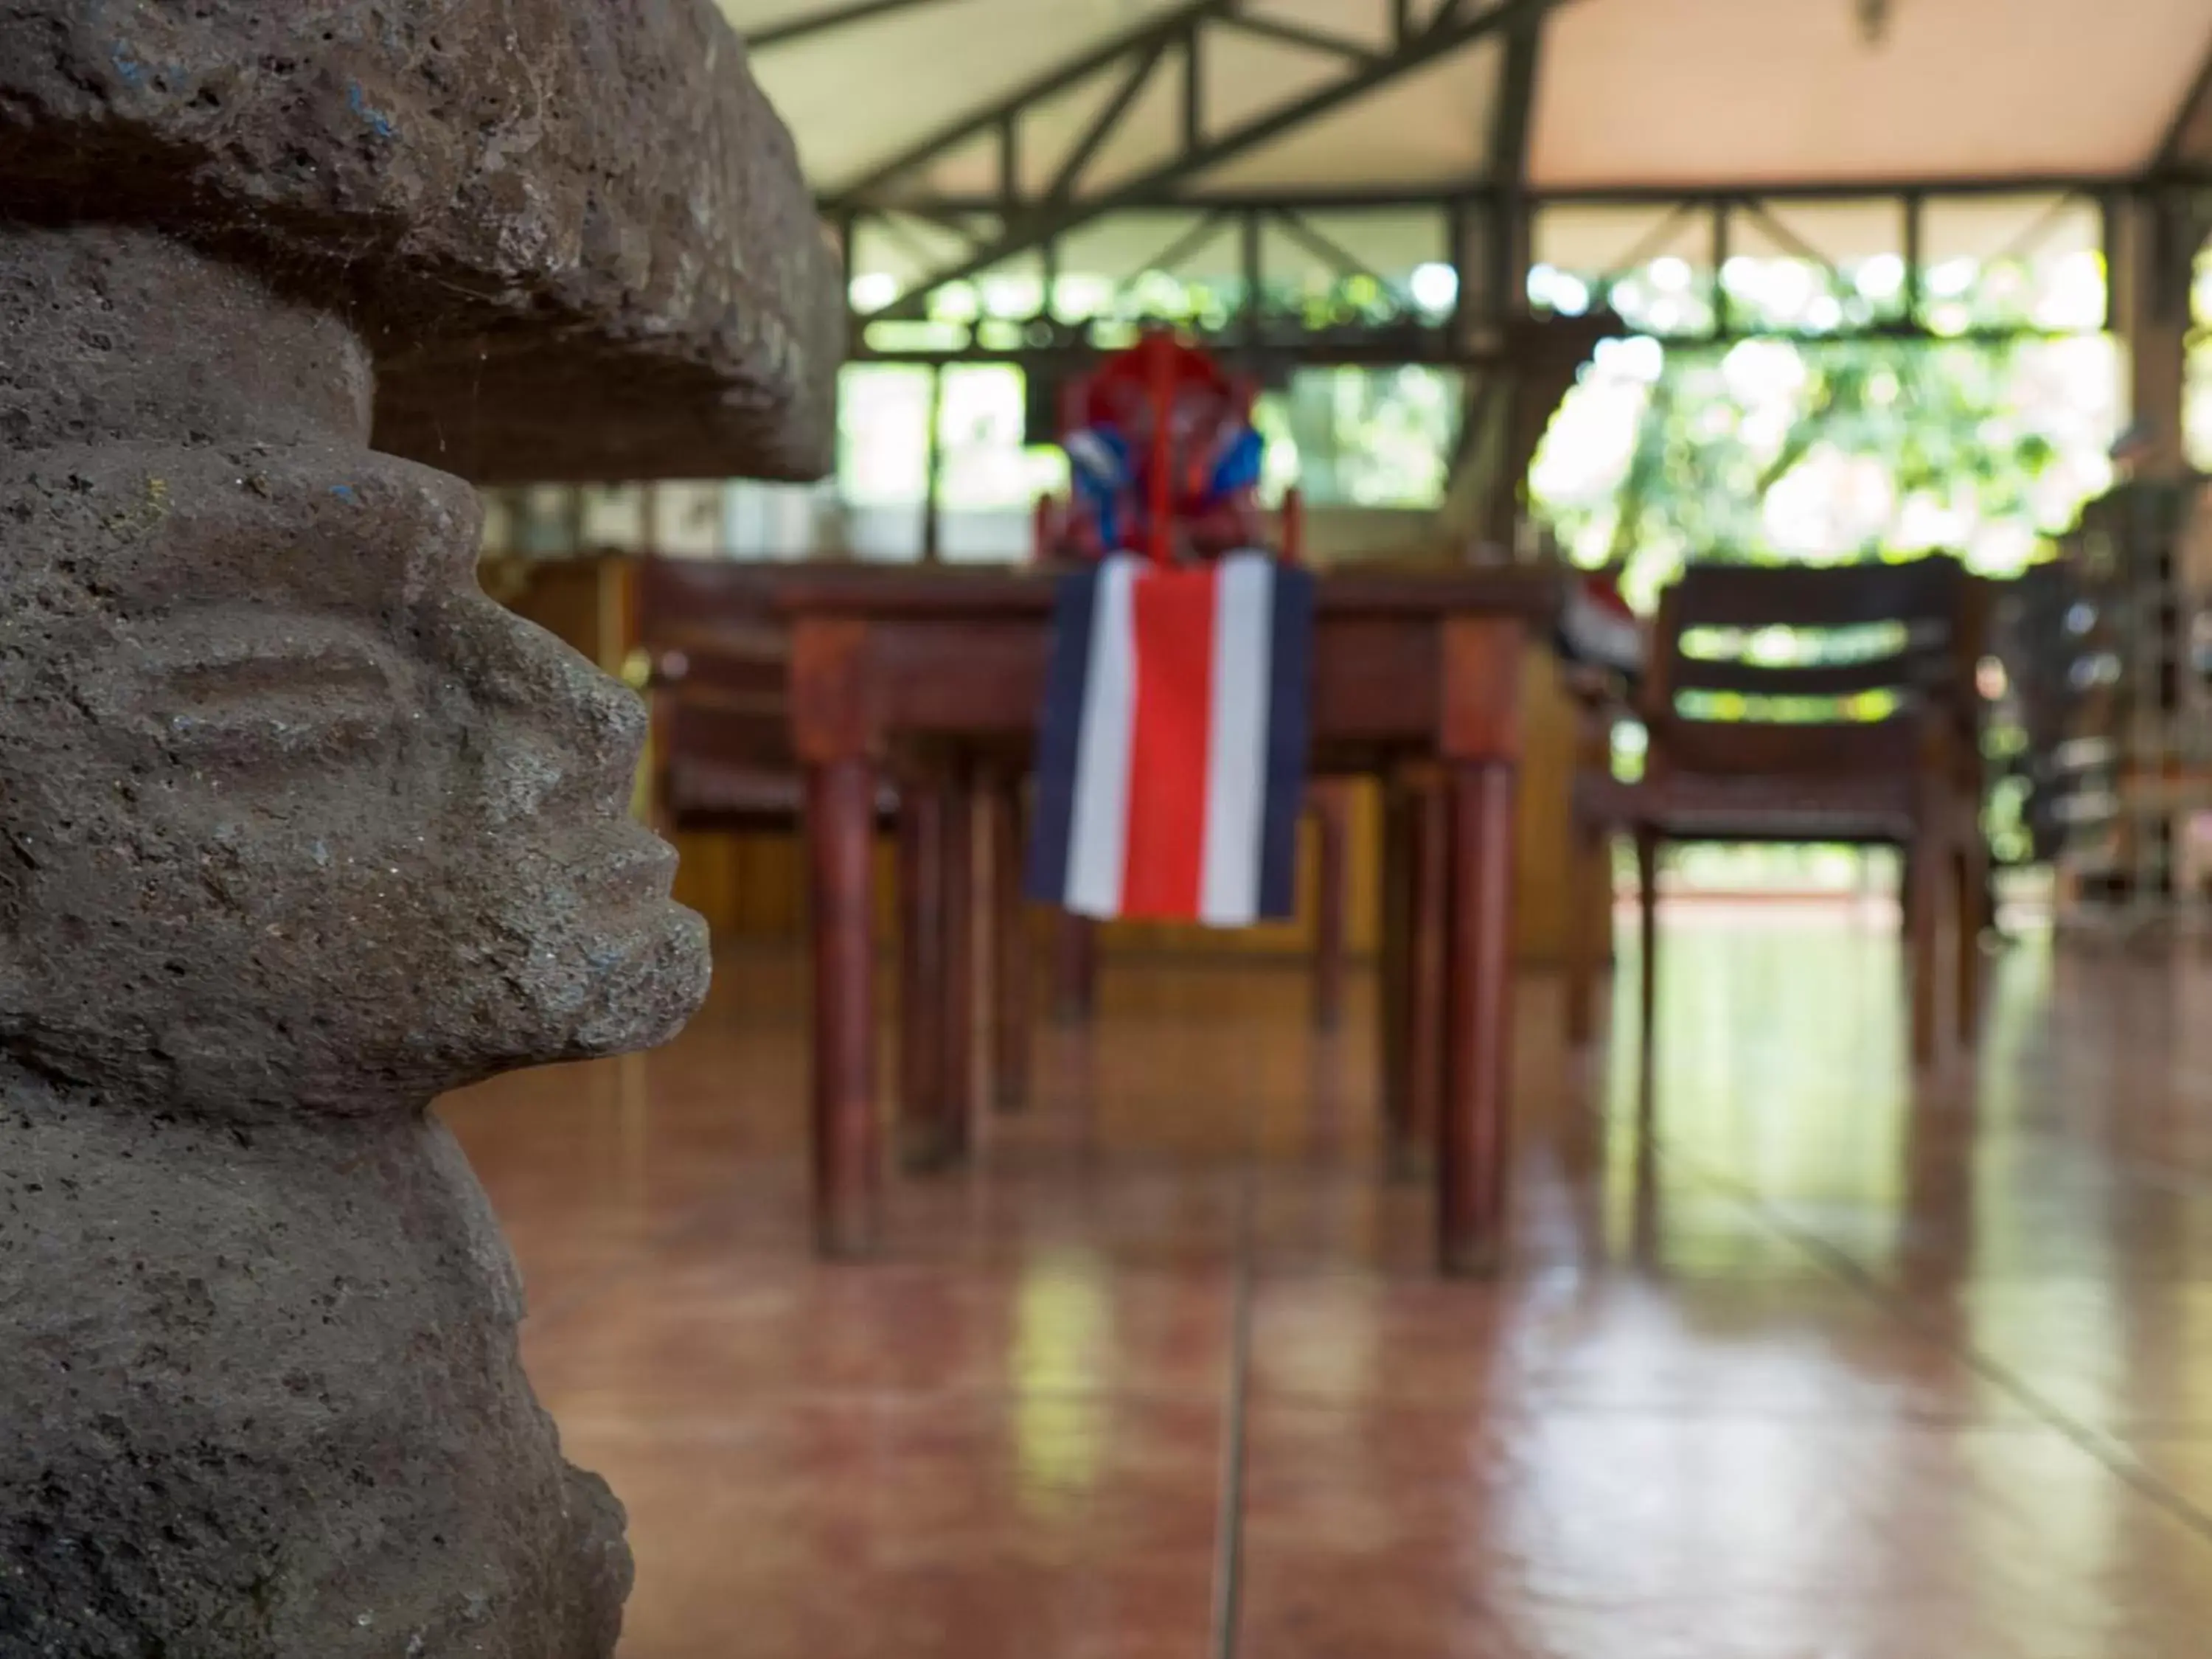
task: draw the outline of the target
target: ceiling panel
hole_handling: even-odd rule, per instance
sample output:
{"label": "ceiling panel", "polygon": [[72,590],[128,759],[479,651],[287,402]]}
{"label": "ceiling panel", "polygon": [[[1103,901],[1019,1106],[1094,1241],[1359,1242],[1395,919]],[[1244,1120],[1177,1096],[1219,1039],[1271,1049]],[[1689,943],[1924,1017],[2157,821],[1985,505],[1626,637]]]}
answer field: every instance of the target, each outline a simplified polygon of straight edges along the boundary
{"label": "ceiling panel", "polygon": [[1346,63],[1340,56],[1217,27],[1207,31],[1203,40],[1201,82],[1207,135],[1212,136],[1281,107],[1287,102],[1341,78]]}
{"label": "ceiling panel", "polygon": [[[1539,188],[1584,189],[2124,174],[2148,163],[2212,44],[2211,0],[1890,0],[1886,36],[1870,45],[1861,32],[1862,0],[1561,0],[1544,43],[1531,169]],[[929,0],[864,23],[830,29],[757,54],[755,71],[797,137],[817,187],[833,191],[926,136],[1176,7],[1176,0]],[[1462,179],[1483,164],[1499,53],[1488,41],[1219,167],[1204,183],[1226,189],[1418,188]],[[1214,134],[1335,81],[1346,60],[1215,24],[1206,33],[1209,129]],[[1139,175],[1171,154],[1180,140],[1182,62],[1170,52],[1097,161],[1093,185]],[[1249,0],[1258,15],[1383,46],[1389,0]],[[1111,70],[1097,84],[1031,118],[1024,145],[1034,179],[1117,82]],[[843,0],[720,0],[739,29],[832,10]],[[983,142],[927,180],[944,191],[995,188],[995,156]]]}
{"label": "ceiling panel", "polygon": [[1464,181],[1485,167],[1501,55],[1494,42],[1483,41],[1316,118],[1202,175],[1205,185],[1226,189],[1380,186],[1411,188]]}
{"label": "ceiling panel", "polygon": [[1539,186],[1777,182],[2126,172],[2148,163],[2212,41],[2212,0],[1889,0],[1887,33],[1872,45],[1862,34],[1860,0],[1566,0],[1547,30],[1532,167]]}

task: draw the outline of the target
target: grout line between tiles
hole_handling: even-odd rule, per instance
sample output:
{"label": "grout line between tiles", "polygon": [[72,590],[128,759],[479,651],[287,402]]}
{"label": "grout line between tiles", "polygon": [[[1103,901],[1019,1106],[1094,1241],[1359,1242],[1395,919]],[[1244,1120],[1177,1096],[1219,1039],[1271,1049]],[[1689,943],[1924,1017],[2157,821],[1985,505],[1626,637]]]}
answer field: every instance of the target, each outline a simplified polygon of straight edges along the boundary
{"label": "grout line between tiles", "polygon": [[[1843,1248],[1781,1216],[1749,1184],[1671,1149],[1660,1139],[1656,1150],[1669,1162],[1711,1182],[1734,1199],[1765,1227],[1923,1338],[1955,1352],[1975,1373],[2006,1394],[2143,1498],[2208,1542],[2212,1542],[2212,1516],[2145,1467],[2122,1439],[2075,1416],[2046,1397],[2015,1372],[1969,1341],[1954,1341],[1917,1315],[1909,1302],[1892,1292]],[[1647,1121],[1642,1133],[1653,1133]]]}
{"label": "grout line between tiles", "polygon": [[1239,1190],[1236,1270],[1231,1294],[1230,1352],[1223,1430],[1209,1659],[1234,1659],[1238,1644],[1243,1585],[1243,1542],[1248,1442],[1248,1410],[1253,1340],[1256,1190],[1260,1174],[1249,1154]]}

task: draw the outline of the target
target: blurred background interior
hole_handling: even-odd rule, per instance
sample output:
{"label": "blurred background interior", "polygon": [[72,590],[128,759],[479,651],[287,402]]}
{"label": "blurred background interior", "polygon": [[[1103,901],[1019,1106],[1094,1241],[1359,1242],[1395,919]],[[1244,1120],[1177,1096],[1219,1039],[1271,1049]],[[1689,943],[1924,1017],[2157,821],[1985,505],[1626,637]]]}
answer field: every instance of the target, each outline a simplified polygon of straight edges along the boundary
{"label": "blurred background interior", "polygon": [[[677,833],[680,892],[715,928],[717,990],[687,1033],[659,1053],[501,1080],[447,1100],[530,1280],[532,1371],[571,1449],[626,1498],[641,1564],[624,1654],[1425,1659],[2179,1658],[2212,1618],[2212,0],[722,0],[798,147],[845,266],[851,324],[836,475],[811,487],[707,480],[490,490],[484,586],[653,697],[658,718],[639,803]],[[1069,472],[1057,441],[1068,385],[1147,325],[1170,325],[1256,382],[1267,505],[1295,488],[1316,568],[1516,566],[1607,573],[1646,622],[1691,566],[1899,568],[1948,555],[1974,580],[1946,648],[1973,753],[1961,796],[1990,876],[1945,924],[1980,969],[1936,1059],[1916,1054],[1898,838],[1823,828],[1777,845],[1689,837],[1656,866],[1666,959],[1643,1041],[1632,835],[1590,867],[1575,804],[1593,777],[1634,785],[1664,739],[1632,678],[1534,653],[1525,670],[1513,933],[1513,1202],[1504,1270],[1476,1282],[1437,1275],[1429,1194],[1386,1100],[1389,805],[1371,781],[1331,786],[1308,825],[1298,921],[1232,934],[1127,922],[1075,939],[1047,915],[991,912],[992,856],[964,851],[980,975],[1028,988],[1013,1038],[961,998],[960,1166],[890,1176],[881,1249],[866,1264],[817,1262],[808,1229],[806,873],[795,770],[704,754],[718,807],[677,811],[686,681],[654,564],[1024,564]],[[1903,611],[1808,617],[1788,606],[1719,642],[1760,670],[1884,661],[1922,642]],[[1901,694],[1843,674],[1802,707],[1727,676],[1657,720],[1881,725]],[[1579,945],[1603,961],[1595,1043],[1570,1042],[1565,981]],[[898,854],[879,847],[889,985]],[[770,621],[728,648],[781,674]]]}

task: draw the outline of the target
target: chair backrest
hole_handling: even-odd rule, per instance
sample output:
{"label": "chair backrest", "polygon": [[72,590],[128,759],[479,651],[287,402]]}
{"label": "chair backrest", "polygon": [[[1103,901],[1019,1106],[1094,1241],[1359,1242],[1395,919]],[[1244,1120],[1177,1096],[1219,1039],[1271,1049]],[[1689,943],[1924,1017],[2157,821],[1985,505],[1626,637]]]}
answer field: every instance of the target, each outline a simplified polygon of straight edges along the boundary
{"label": "chair backrest", "polygon": [[2091,839],[2109,829],[2102,805],[2113,799],[2117,746],[2103,737],[2085,734],[2103,722],[2082,718],[2112,690],[2121,673],[2099,592],[2070,557],[2033,565],[2008,585],[1992,611],[1992,651],[2004,669],[2003,706],[2021,735],[2021,747],[2008,758],[2008,769],[2027,788],[2021,811],[2032,860],[2050,861],[2058,856],[2069,836],[2080,831]]}
{"label": "chair backrest", "polygon": [[796,817],[799,769],[789,740],[788,632],[775,607],[777,584],[790,574],[790,567],[648,556],[638,564],[635,628],[649,666],[648,686],[653,720],[651,810],[663,831],[783,823]]}
{"label": "chair backrest", "polygon": [[1956,711],[1961,733],[1972,731],[1977,703],[1972,675],[1981,651],[1983,587],[1952,557],[1936,556],[1905,563],[1784,568],[1693,562],[1662,598],[1644,699],[1654,755],[1662,763],[1698,771],[1783,772],[1890,769],[1913,760],[1932,705]]}

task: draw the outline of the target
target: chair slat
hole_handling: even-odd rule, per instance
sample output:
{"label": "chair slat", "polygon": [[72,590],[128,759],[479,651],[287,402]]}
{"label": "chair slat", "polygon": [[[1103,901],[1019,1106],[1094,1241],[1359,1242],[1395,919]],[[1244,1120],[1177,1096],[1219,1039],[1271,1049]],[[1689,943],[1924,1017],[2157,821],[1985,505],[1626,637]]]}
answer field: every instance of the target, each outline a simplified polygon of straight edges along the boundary
{"label": "chair slat", "polygon": [[1902,718],[1866,722],[1797,722],[1674,720],[1668,722],[1655,750],[1662,750],[1668,769],[1686,772],[1729,775],[1771,774],[1779,775],[1881,774],[1914,768],[1924,730],[1917,719]]}
{"label": "chair slat", "polygon": [[1939,556],[1899,565],[1863,564],[1823,567],[1759,567],[1700,562],[1687,566],[1675,586],[1676,623],[1684,631],[1704,628],[1761,629],[1776,627],[1832,629],[1925,619],[1948,621],[1955,612],[1967,575],[1954,559]]}
{"label": "chair slat", "polygon": [[1950,670],[1944,658],[1928,652],[1910,650],[1853,662],[1782,665],[1757,664],[1737,659],[1704,659],[1684,656],[1675,658],[1670,688],[1677,694],[1692,691],[1729,693],[1765,697],[1840,698],[1881,691],[1923,691],[1948,682]]}

